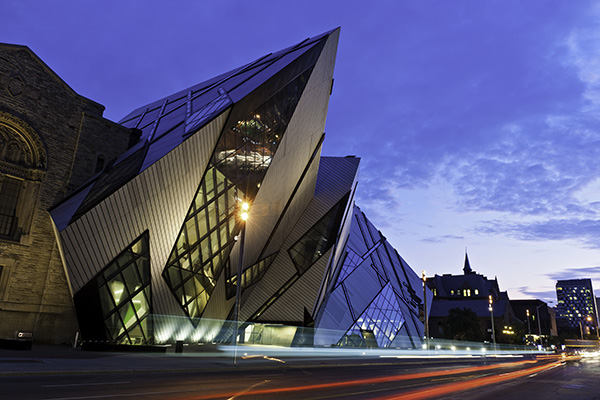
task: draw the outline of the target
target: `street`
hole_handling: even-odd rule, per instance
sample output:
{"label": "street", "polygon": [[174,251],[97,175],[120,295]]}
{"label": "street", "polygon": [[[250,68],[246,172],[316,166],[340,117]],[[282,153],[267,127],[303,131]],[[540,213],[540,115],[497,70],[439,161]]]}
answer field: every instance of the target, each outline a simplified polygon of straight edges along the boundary
{"label": "street", "polygon": [[74,400],[79,399],[167,399],[182,400],[223,399],[373,399],[482,399],[486,398],[511,399],[593,399],[600,390],[599,358],[593,358],[564,362],[558,357],[542,357],[537,360],[526,358],[497,360],[482,358],[470,360],[409,360],[375,359],[362,361],[348,360],[336,362],[285,363],[277,359],[265,359],[250,365],[242,363],[238,366],[225,365],[207,369],[186,371],[181,369],[112,372],[108,371],[60,374],[21,374],[0,376],[1,399],[18,399]]}

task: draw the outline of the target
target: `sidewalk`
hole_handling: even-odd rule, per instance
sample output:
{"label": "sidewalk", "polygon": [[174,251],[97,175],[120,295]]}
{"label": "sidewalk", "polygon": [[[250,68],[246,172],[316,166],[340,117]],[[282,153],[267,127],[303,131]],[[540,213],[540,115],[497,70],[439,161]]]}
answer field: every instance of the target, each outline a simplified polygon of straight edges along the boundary
{"label": "sidewalk", "polygon": [[66,346],[54,346],[34,345],[31,351],[7,350],[0,349],[0,376],[36,374],[68,374],[133,372],[225,370],[235,368],[296,368],[312,366],[330,367],[342,365],[360,365],[377,363],[390,365],[407,364],[426,364],[447,363],[460,364],[474,362],[478,360],[497,362],[502,360],[511,361],[516,358],[533,357],[533,352],[522,355],[500,354],[489,354],[479,351],[430,351],[411,349],[404,350],[390,349],[286,347],[250,345],[237,345],[236,364],[233,363],[235,348],[230,345],[194,345],[184,346],[183,353],[175,353],[175,346],[167,348],[167,353],[146,352],[104,352],[84,351]]}
{"label": "sidewalk", "polygon": [[164,371],[187,371],[218,370],[236,368],[248,368],[297,367],[303,365],[330,365],[349,364],[368,359],[375,362],[389,363],[390,360],[379,359],[377,354],[368,354],[362,350],[349,353],[336,351],[335,354],[318,349],[307,348],[303,349],[274,348],[239,346],[235,365],[233,361],[234,350],[232,346],[222,346],[205,349],[197,346],[185,346],[183,352],[178,354],[174,352],[174,347],[169,348],[166,353],[114,352],[104,352],[84,351],[66,346],[56,346],[34,345],[31,351],[7,350],[0,349],[0,376],[36,374],[69,374]]}
{"label": "sidewalk", "polygon": [[93,372],[98,373],[157,371],[195,370],[233,368],[247,366],[254,366],[264,360],[254,359],[245,360],[238,357],[237,366],[233,364],[233,357],[225,352],[186,352],[184,347],[184,354],[177,354],[171,349],[165,354],[157,353],[101,352],[83,351],[66,346],[54,346],[34,345],[32,351],[6,350],[0,350],[0,376],[31,374],[76,374]]}

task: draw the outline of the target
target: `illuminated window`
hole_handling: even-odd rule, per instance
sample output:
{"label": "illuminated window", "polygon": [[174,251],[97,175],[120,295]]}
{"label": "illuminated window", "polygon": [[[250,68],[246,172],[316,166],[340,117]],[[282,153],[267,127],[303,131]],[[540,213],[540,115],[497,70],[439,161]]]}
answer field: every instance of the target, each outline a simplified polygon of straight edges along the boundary
{"label": "illuminated window", "polygon": [[122,252],[93,279],[78,292],[74,296],[74,301],[84,340],[107,340],[112,343],[125,344],[149,344],[153,343],[151,320],[147,317],[152,313],[151,300],[149,242],[149,235],[147,231]]}
{"label": "illuminated window", "polygon": [[202,315],[219,277],[228,261],[230,252],[235,242],[234,238],[240,231],[242,225],[236,224],[235,205],[237,197],[251,202],[256,194],[285,131],[312,70],[311,68],[301,74],[282,89],[240,120],[235,125],[224,130],[218,141],[208,168],[200,184],[162,275],[177,301],[187,315],[192,318],[197,318]]}
{"label": "illuminated window", "polygon": [[478,289],[474,289],[474,295],[479,295],[479,290]]}
{"label": "illuminated window", "polygon": [[[277,253],[274,253],[243,271],[242,276],[242,290],[243,290],[256,283],[262,278],[276,257]],[[231,298],[235,295],[237,288],[237,274],[226,280],[227,288],[227,298]]]}

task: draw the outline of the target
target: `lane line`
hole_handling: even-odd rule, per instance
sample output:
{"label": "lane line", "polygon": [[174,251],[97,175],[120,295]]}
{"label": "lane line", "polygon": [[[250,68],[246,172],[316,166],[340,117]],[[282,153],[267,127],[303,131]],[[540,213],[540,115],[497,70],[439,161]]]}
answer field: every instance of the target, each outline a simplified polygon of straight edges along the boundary
{"label": "lane line", "polygon": [[117,382],[113,382],[91,383],[87,383],[67,384],[63,384],[45,385],[41,385],[42,388],[61,387],[69,387],[84,386],[105,385],[124,384],[131,383],[128,381],[121,381]]}
{"label": "lane line", "polygon": [[249,392],[255,388],[256,387],[266,384],[270,382],[270,380],[263,380],[265,381],[255,383],[255,384],[249,386],[249,387],[242,391],[227,399],[228,400],[234,400],[238,397],[243,395]]}

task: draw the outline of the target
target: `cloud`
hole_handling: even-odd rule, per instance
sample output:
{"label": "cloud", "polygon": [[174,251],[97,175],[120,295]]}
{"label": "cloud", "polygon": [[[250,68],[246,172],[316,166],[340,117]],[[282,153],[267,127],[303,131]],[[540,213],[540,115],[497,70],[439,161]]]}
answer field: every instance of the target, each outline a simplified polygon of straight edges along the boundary
{"label": "cloud", "polygon": [[[512,3],[520,12],[507,13],[503,4],[493,3],[493,13],[479,10],[478,18],[468,18],[461,8],[437,10],[453,17],[445,19],[436,14],[431,19],[420,16],[417,34],[405,37],[390,49],[380,49],[389,65],[369,64],[377,72],[356,83],[377,88],[371,97],[354,100],[365,105],[362,119],[352,128],[364,133],[352,135],[353,145],[363,159],[363,176],[370,186],[384,187],[392,177],[397,189],[417,189],[432,184],[439,177],[453,183],[457,211],[496,211],[521,215],[594,217],[597,209],[572,197],[574,193],[600,174],[600,166],[596,161],[600,156],[600,121],[590,106],[596,86],[600,87],[596,66],[600,64],[592,47],[597,35],[591,18],[585,17],[590,7],[589,3],[550,14],[539,5],[531,5],[545,18],[525,18],[532,10],[521,10],[523,3]],[[362,194],[363,200],[391,201],[396,194],[393,190],[378,191]],[[435,29],[428,31],[428,24],[435,21]]]}
{"label": "cloud", "polygon": [[555,281],[559,280],[578,279],[585,279],[600,280],[600,266],[590,266],[588,267],[570,267],[563,270],[546,274],[545,276]]}
{"label": "cloud", "polygon": [[592,219],[574,219],[555,219],[526,223],[517,223],[498,220],[485,221],[474,230],[479,233],[490,234],[498,234],[505,235],[522,240],[531,241],[560,240],[575,240],[580,242],[590,248],[600,248],[600,220]]}
{"label": "cloud", "polygon": [[464,240],[465,238],[464,236],[460,236],[448,234],[449,235],[444,235],[432,237],[429,237],[421,239],[422,242],[435,243],[439,243],[451,240]]}
{"label": "cloud", "polygon": [[521,293],[531,298],[539,299],[544,301],[547,303],[556,303],[557,299],[556,298],[556,290],[539,291],[541,290],[530,290],[527,286],[523,286],[516,289]]}

